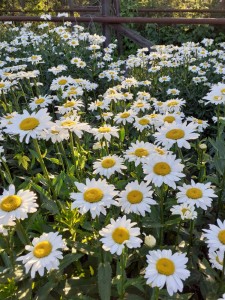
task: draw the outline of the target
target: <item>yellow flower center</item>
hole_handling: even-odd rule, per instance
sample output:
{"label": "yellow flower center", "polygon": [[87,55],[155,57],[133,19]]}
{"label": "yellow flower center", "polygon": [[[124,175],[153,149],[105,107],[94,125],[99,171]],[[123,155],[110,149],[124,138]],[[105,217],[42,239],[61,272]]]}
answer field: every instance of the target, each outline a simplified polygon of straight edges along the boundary
{"label": "yellow flower center", "polygon": [[148,125],[150,121],[148,119],[142,118],[144,119],[139,120],[139,124],[145,126],[143,125]]}
{"label": "yellow flower center", "polygon": [[96,107],[97,105],[98,107],[104,104],[103,103],[102,101],[97,101],[96,103]]}
{"label": "yellow flower center", "polygon": [[35,99],[35,104],[40,104],[44,102],[46,100],[44,98],[40,98],[36,100]]}
{"label": "yellow flower center", "polygon": [[56,130],[51,130],[52,135],[53,134],[57,134],[55,135],[59,134],[60,131]]}
{"label": "yellow flower center", "polygon": [[104,195],[101,189],[97,188],[91,188],[87,189],[84,193],[83,197],[86,202],[93,203],[101,201]]}
{"label": "yellow flower center", "polygon": [[179,129],[173,129],[169,131],[166,134],[166,138],[174,140],[177,140],[183,138],[185,136],[185,132],[183,130]]}
{"label": "yellow flower center", "polygon": [[153,169],[154,173],[158,175],[165,176],[169,174],[170,174],[171,170],[171,169],[170,165],[165,162],[160,162],[155,164]]}
{"label": "yellow flower center", "polygon": [[167,116],[164,118],[164,122],[166,122],[171,123],[175,121],[175,117],[171,116]]}
{"label": "yellow flower center", "polygon": [[167,106],[170,107],[178,105],[180,103],[177,101],[172,101],[168,103]]}
{"label": "yellow flower center", "polygon": [[123,244],[124,241],[129,240],[130,235],[128,230],[125,228],[123,227],[119,227],[115,229],[112,234],[112,237],[115,242],[119,244]]}
{"label": "yellow flower center", "polygon": [[159,115],[157,114],[151,114],[150,113],[149,118],[153,119],[157,117]]}
{"label": "yellow flower center", "polygon": [[158,106],[162,106],[163,104],[163,102],[159,101],[156,103]]}
{"label": "yellow flower center", "polygon": [[21,197],[20,197],[16,195],[10,195],[6,197],[2,200],[2,201],[0,205],[1,210],[8,212],[14,211],[15,210],[19,207],[21,206],[22,202],[22,201]]}
{"label": "yellow flower center", "polygon": [[199,119],[197,121],[198,124],[203,124],[203,121]]}
{"label": "yellow flower center", "polygon": [[203,194],[201,190],[202,189],[196,188],[191,188],[186,191],[186,196],[191,199],[195,199],[193,200],[201,198]]}
{"label": "yellow flower center", "polygon": [[134,190],[130,192],[127,195],[127,200],[132,204],[140,203],[143,199],[143,193],[138,190]]}
{"label": "yellow flower center", "polygon": [[73,107],[75,103],[74,101],[68,101],[63,105],[65,108],[69,107]]}
{"label": "yellow flower center", "polygon": [[137,148],[134,153],[137,157],[142,157],[150,155],[149,154],[149,152],[144,148]]}
{"label": "yellow flower center", "polygon": [[32,60],[36,60],[38,57],[35,55],[34,54],[31,58]]}
{"label": "yellow flower center", "polygon": [[68,92],[68,95],[76,95],[77,94],[77,90],[73,88],[74,89],[70,88],[72,89]]}
{"label": "yellow flower center", "polygon": [[221,243],[225,245],[225,229],[223,230],[221,230],[218,234],[218,238]]}
{"label": "yellow flower center", "polygon": [[75,125],[76,123],[77,122],[70,120],[65,121],[61,122],[61,126],[65,127],[69,127]]}
{"label": "yellow flower center", "polygon": [[0,83],[0,88],[6,87],[5,86],[5,84],[4,83]]}
{"label": "yellow flower center", "polygon": [[131,115],[129,114],[131,113],[125,112],[121,114],[120,117],[125,119],[126,118],[127,118]]}
{"label": "yellow flower center", "polygon": [[183,215],[184,214],[188,211],[191,211],[189,209],[185,208],[184,207],[181,211]]}
{"label": "yellow flower center", "polygon": [[159,274],[163,274],[164,275],[169,276],[173,274],[174,274],[175,270],[175,266],[173,261],[169,259],[165,258],[162,258],[158,260],[156,264],[156,268]]}
{"label": "yellow flower center", "polygon": [[101,163],[102,167],[107,169],[113,167],[116,163],[115,159],[111,158],[108,158],[104,159]]}
{"label": "yellow flower center", "polygon": [[12,115],[8,115],[4,117],[6,118],[4,119],[10,119],[14,117]]}
{"label": "yellow flower center", "polygon": [[48,241],[44,241],[40,242],[35,246],[33,251],[33,255],[38,258],[42,258],[47,256],[51,253],[52,249],[52,244]]}
{"label": "yellow flower center", "polygon": [[163,155],[165,154],[165,150],[164,150],[160,148],[156,147],[155,150],[156,150],[158,154]]}
{"label": "yellow flower center", "polygon": [[143,107],[145,105],[142,103],[138,103],[137,102],[136,107]]}
{"label": "yellow flower center", "polygon": [[33,117],[30,117],[26,118],[21,122],[19,126],[21,130],[27,131],[35,129],[40,123],[39,120]]}
{"label": "yellow flower center", "polygon": [[213,100],[218,101],[222,100],[222,96],[215,96],[214,95]]}
{"label": "yellow flower center", "polygon": [[58,81],[58,84],[60,85],[64,85],[68,82],[67,81],[66,79],[62,79]]}
{"label": "yellow flower center", "polygon": [[225,88],[224,88],[219,91],[223,94],[225,94]]}
{"label": "yellow flower center", "polygon": [[100,127],[98,130],[98,132],[103,133],[107,133],[111,131],[112,130],[108,127]]}
{"label": "yellow flower center", "polygon": [[217,255],[216,257],[216,261],[221,265],[223,265],[223,260],[221,261]]}

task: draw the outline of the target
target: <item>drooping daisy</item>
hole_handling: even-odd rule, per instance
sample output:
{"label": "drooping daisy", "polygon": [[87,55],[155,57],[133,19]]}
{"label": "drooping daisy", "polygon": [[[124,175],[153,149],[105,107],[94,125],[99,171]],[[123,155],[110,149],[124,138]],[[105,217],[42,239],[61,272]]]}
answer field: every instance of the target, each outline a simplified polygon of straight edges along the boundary
{"label": "drooping daisy", "polygon": [[190,185],[183,184],[182,188],[178,186],[179,191],[180,190],[177,194],[178,203],[184,203],[192,205],[196,205],[196,207],[199,207],[203,209],[203,210],[207,210],[208,207],[211,207],[211,202],[214,200],[211,198],[215,198],[217,197],[211,187],[211,183],[209,182],[205,184],[201,183],[195,183],[192,179]]}
{"label": "drooping daisy", "polygon": [[115,200],[113,199],[117,194],[113,185],[107,183],[106,179],[100,180],[102,179],[94,180],[96,179],[89,180],[91,179],[86,179],[86,184],[75,182],[75,186],[76,186],[79,192],[70,194],[71,199],[76,200],[71,204],[71,209],[78,208],[80,213],[85,215],[89,210],[93,219],[101,213],[106,215],[106,208],[108,208],[112,205],[116,204]]}
{"label": "drooping daisy", "polygon": [[203,132],[205,128],[207,128],[209,126],[208,121],[206,121],[192,117],[189,117],[188,116],[187,121],[190,121],[197,126],[197,131],[199,132]]}
{"label": "drooping daisy", "polygon": [[178,123],[178,124],[174,122],[175,123],[165,123],[163,127],[156,129],[159,131],[154,134],[154,136],[156,139],[156,143],[161,144],[166,148],[169,149],[175,144],[177,144],[179,148],[183,147],[187,149],[191,149],[190,143],[187,141],[190,140],[197,139],[199,136],[199,134],[195,132],[196,128],[196,125],[192,123],[187,124],[187,122],[182,123]]}
{"label": "drooping daisy", "polygon": [[123,169],[127,169],[127,167],[123,165],[123,159],[116,155],[109,155],[111,156],[106,156],[96,161],[93,166],[94,170],[93,174],[99,174],[105,176],[106,178],[110,178],[110,176],[116,172],[121,173]]}
{"label": "drooping daisy", "polygon": [[146,269],[145,276],[147,280],[147,284],[151,284],[152,287],[158,287],[162,289],[166,283],[167,290],[170,296],[171,296],[178,291],[183,292],[183,281],[187,279],[190,275],[190,271],[186,270],[186,265],[188,261],[186,254],[177,252],[173,254],[171,250],[152,250],[154,251],[149,251],[149,255],[147,255],[147,261],[148,265]]}
{"label": "drooping daisy", "polygon": [[68,140],[69,138],[69,130],[58,125],[54,123],[52,123],[52,124],[49,128],[42,131],[40,135],[40,139],[49,140],[53,141],[52,142],[52,143],[61,142],[64,140]]}
{"label": "drooping daisy", "polygon": [[220,250],[216,251],[209,251],[209,259],[212,265],[212,267],[216,268],[222,271],[223,267],[224,255],[224,250]]}
{"label": "drooping daisy", "polygon": [[170,210],[172,213],[172,215],[180,215],[180,216],[182,220],[188,220],[192,219],[192,220],[197,218],[197,212],[195,211],[195,207],[193,205],[185,203],[184,203],[180,205],[174,205]]}
{"label": "drooping daisy", "polygon": [[118,133],[118,129],[117,127],[106,124],[98,128],[94,128],[93,127],[92,132],[95,137],[95,139],[100,140],[103,138],[104,138],[108,141],[112,140],[111,139],[111,136],[117,137],[118,139],[119,135]]}
{"label": "drooping daisy", "polygon": [[207,239],[206,242],[208,246],[212,251],[220,249],[221,251],[225,251],[225,221],[222,222],[220,219],[217,219],[217,222],[218,226],[211,224],[209,225],[210,229],[205,229],[203,230],[204,234],[204,237]]}
{"label": "drooping daisy", "polygon": [[17,261],[21,261],[25,266],[25,270],[27,274],[31,270],[31,277],[34,278],[37,271],[41,277],[44,275],[45,267],[48,271],[58,269],[59,265],[59,259],[62,259],[62,252],[57,249],[62,248],[66,248],[62,238],[63,237],[56,232],[50,232],[48,233],[44,233],[38,238],[34,238],[32,242],[32,246],[30,245],[25,246],[25,249],[30,252],[23,256],[17,258]]}
{"label": "drooping daisy", "polygon": [[151,154],[155,153],[154,147],[156,147],[152,144],[147,142],[140,141],[142,142],[136,141],[136,143],[131,143],[131,145],[128,150],[126,150],[124,157],[124,158],[130,162],[134,162],[136,167],[141,163],[142,163],[146,162],[149,158]]}
{"label": "drooping daisy", "polygon": [[49,127],[50,125],[51,118],[46,108],[42,108],[44,109],[41,109],[37,112],[32,112],[32,114],[25,110],[24,109],[23,114],[17,114],[16,117],[11,120],[11,124],[8,125],[4,130],[5,132],[13,135],[18,134],[20,137],[20,141],[21,143],[25,137],[25,143],[29,143],[30,138],[37,138],[42,130],[43,130]]}
{"label": "drooping daisy", "polygon": [[170,154],[166,155],[152,155],[150,160],[149,160],[143,164],[143,170],[145,174],[147,174],[144,179],[145,180],[150,183],[151,181],[155,186],[159,187],[164,183],[171,187],[175,189],[176,187],[176,182],[180,180],[181,177],[185,177],[186,176],[182,172],[184,165],[180,163],[182,161],[179,159],[175,159],[177,158],[173,155]]}
{"label": "drooping daisy", "polygon": [[157,204],[155,200],[152,199],[152,197],[153,191],[152,191],[150,186],[149,186],[144,182],[138,183],[138,181],[133,181],[135,182],[128,183],[125,188],[125,191],[120,192],[119,197],[117,199],[122,210],[125,214],[134,213],[144,216],[146,212],[151,212],[151,205],[153,205]]}
{"label": "drooping daisy", "polygon": [[111,219],[111,224],[108,225],[99,232],[102,237],[104,237],[99,240],[103,243],[103,246],[102,246],[105,251],[109,251],[113,254],[115,253],[120,256],[122,252],[125,246],[125,245],[129,248],[139,248],[142,242],[142,240],[136,236],[140,235],[140,229],[137,227],[131,228],[138,223],[135,222],[131,223],[131,220],[125,218],[127,217],[125,216],[122,217],[120,217],[116,220]]}
{"label": "drooping daisy", "polygon": [[29,190],[20,190],[16,193],[15,187],[12,183],[7,190],[3,190],[3,194],[0,197],[0,223],[3,225],[9,225],[10,222],[15,220],[16,219],[20,219],[22,220],[28,217],[28,213],[33,213],[37,211],[38,204],[36,203],[37,197],[35,193]]}

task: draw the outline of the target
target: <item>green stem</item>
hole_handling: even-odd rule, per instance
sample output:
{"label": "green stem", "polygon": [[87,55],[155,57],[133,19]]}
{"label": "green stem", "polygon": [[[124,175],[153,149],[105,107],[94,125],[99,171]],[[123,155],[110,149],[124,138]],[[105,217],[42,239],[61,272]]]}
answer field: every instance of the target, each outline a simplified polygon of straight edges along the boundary
{"label": "green stem", "polygon": [[37,139],[33,139],[33,143],[36,151],[38,155],[39,160],[42,170],[44,174],[44,175],[49,182],[51,182],[48,172],[43,159],[42,156],[41,152]]}
{"label": "green stem", "polygon": [[193,240],[193,236],[194,222],[193,220],[190,220],[190,230],[189,239],[189,243],[187,253],[187,257],[189,257],[191,247],[192,247]]}
{"label": "green stem", "polygon": [[29,245],[30,243],[30,241],[24,228],[23,225],[22,225],[20,220],[16,219],[16,231],[20,239],[24,245]]}
{"label": "green stem", "polygon": [[59,149],[59,147],[57,143],[55,143],[56,150],[60,161],[64,172],[65,170],[65,168],[63,160],[62,155]]}
{"label": "green stem", "polygon": [[65,160],[67,167],[68,170],[70,167],[67,157],[64,147],[62,143],[63,142],[59,142],[59,147],[62,153],[63,157]]}
{"label": "green stem", "polygon": [[6,171],[7,178],[6,178],[9,184],[10,182],[10,185],[13,181],[10,171],[6,162],[2,159],[1,160],[1,161]]}
{"label": "green stem", "polygon": [[177,246],[178,246],[179,236],[180,231],[182,223],[182,220],[180,220],[178,227],[176,239],[175,246],[175,251]]}
{"label": "green stem", "polygon": [[151,299],[152,300],[158,300],[159,298],[159,287],[154,287],[153,289],[153,293]]}
{"label": "green stem", "polygon": [[126,275],[125,271],[126,267],[126,259],[127,259],[126,255],[126,251],[124,248],[123,251],[120,257],[119,264],[119,273],[118,275],[122,276],[121,277],[119,285],[118,294],[119,292],[119,298],[120,300],[124,300],[125,294],[125,287]]}
{"label": "green stem", "polygon": [[49,185],[51,192],[52,190],[53,199],[57,199],[56,193],[54,187],[52,185],[51,179],[50,179],[48,171],[46,167],[43,159],[42,156],[41,152],[37,139],[33,139],[33,143],[37,154],[38,154],[39,162],[41,166],[41,168],[46,179]]}
{"label": "green stem", "polygon": [[76,160],[77,162],[74,152],[74,147],[73,134],[74,133],[70,132],[70,147],[72,159],[73,161],[73,163],[76,167]]}

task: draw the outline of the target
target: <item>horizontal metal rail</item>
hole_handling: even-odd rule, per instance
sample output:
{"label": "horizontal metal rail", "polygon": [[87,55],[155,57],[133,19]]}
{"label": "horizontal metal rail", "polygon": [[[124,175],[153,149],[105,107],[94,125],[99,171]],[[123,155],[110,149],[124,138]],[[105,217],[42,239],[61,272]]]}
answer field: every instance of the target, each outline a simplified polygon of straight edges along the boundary
{"label": "horizontal metal rail", "polygon": [[98,12],[100,11],[100,7],[98,6],[74,6],[74,8],[72,9],[64,8],[57,9],[39,10],[37,9],[33,10],[29,10],[23,9],[25,10],[9,9],[0,9],[0,13],[4,12],[5,13],[34,13],[38,12],[41,13],[58,12]]}
{"label": "horizontal metal rail", "polygon": [[[135,10],[131,9],[127,9],[130,11],[136,11],[142,13],[194,13],[207,13],[211,14],[212,13],[216,13],[220,14],[225,13],[225,9],[185,9],[165,8],[142,8],[140,7]],[[64,8],[57,9],[41,10],[25,10],[27,9],[22,10],[0,9],[0,13],[4,12],[11,13],[29,13],[40,12],[44,13],[55,12],[96,12],[100,11],[100,7],[98,6],[76,6],[72,9]]]}
{"label": "horizontal metal rail", "polygon": [[[225,25],[225,18],[194,18],[190,19],[186,18],[171,18],[167,17],[163,18],[159,18],[137,17],[96,17],[89,16],[87,17],[51,17],[51,20],[46,20],[52,22],[63,22],[67,21],[81,23],[90,22],[94,22],[106,24],[111,24],[134,23],[141,23],[145,24],[149,23],[162,24],[198,24],[221,25]],[[19,22],[47,22],[39,17],[33,16],[0,16],[0,22],[12,21]]]}

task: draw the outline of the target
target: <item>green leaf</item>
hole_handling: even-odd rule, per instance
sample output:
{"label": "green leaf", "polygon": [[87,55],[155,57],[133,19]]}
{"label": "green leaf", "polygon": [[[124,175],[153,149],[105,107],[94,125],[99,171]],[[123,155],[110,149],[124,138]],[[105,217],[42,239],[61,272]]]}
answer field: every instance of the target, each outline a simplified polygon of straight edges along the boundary
{"label": "green leaf", "polygon": [[59,269],[61,271],[63,270],[68,266],[74,262],[79,260],[83,255],[84,257],[84,254],[80,253],[71,253],[66,255],[65,255],[60,264]]}
{"label": "green leaf", "polygon": [[112,270],[109,262],[104,262],[106,263],[100,263],[98,267],[98,287],[99,293],[101,300],[110,300],[111,292],[112,271]]}
{"label": "green leaf", "polygon": [[45,158],[55,164],[60,165],[61,165],[61,161],[60,163],[59,159],[55,158],[47,158],[47,157]]}
{"label": "green leaf", "polygon": [[119,132],[119,137],[121,142],[123,142],[125,138],[125,131],[124,127],[122,127]]}

